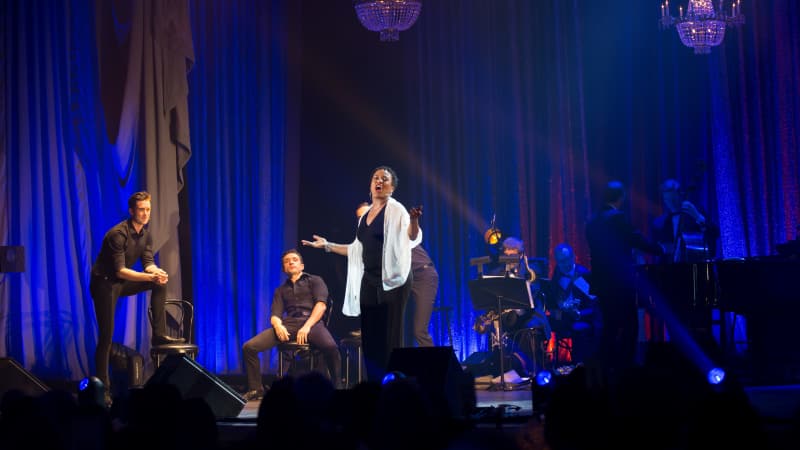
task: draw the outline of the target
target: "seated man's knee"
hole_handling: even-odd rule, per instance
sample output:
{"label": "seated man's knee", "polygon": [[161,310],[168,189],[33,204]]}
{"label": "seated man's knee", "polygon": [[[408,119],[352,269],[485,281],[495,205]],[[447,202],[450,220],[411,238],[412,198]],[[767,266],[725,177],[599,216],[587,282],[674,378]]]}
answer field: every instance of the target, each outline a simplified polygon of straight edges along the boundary
{"label": "seated man's knee", "polygon": [[326,344],[323,346],[318,347],[324,352],[329,352],[333,353],[334,352],[339,353],[339,348],[336,344],[335,342],[333,343]]}

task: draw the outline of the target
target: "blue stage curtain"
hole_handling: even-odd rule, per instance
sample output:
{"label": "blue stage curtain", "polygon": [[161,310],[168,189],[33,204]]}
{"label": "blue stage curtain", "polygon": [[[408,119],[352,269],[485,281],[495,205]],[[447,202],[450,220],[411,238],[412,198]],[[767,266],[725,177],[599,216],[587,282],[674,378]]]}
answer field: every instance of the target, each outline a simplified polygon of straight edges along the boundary
{"label": "blue stage curtain", "polygon": [[[187,169],[191,216],[192,266],[199,362],[215,373],[243,372],[241,346],[245,341],[270,325],[269,318],[273,291],[282,280],[281,253],[297,244],[297,188],[300,182],[297,166],[297,127],[296,123],[297,81],[289,78],[290,57],[289,29],[296,6],[291,2],[234,1],[192,1],[192,25],[196,52],[200,57],[190,76],[190,116],[194,158]],[[267,351],[263,371],[270,370]]]}
{"label": "blue stage curtain", "polygon": [[[609,5],[594,1],[440,0],[425,3],[420,20],[385,51],[397,56],[395,70],[405,74],[402,85],[383,86],[380,79],[370,80],[358,102],[384,102],[383,93],[403,88],[407,121],[397,120],[393,130],[408,128],[408,136],[387,136],[412,145],[390,149],[406,162],[402,172],[420,176],[425,182],[403,184],[399,196],[425,206],[423,225],[426,246],[441,272],[440,304],[454,308],[449,318],[434,315],[434,342],[447,343],[446,320],[450,320],[460,358],[483,346],[471,328],[475,317],[466,283],[476,275],[468,259],[491,252],[482,237],[493,215],[504,234],[521,236],[529,256],[550,259],[551,248],[564,239],[575,245],[580,263],[589,263],[583,233],[585,219],[597,205],[599,189],[608,178],[620,178],[630,189],[629,211],[646,233],[649,219],[659,212],[658,183],[672,176],[693,187],[692,195],[722,227],[721,257],[773,255],[776,245],[794,238],[800,218],[800,165],[798,161],[800,18],[797,1],[775,0],[743,5],[746,25],[727,32],[724,43],[703,57],[682,46],[675,31],[657,29],[658,4],[629,0]],[[321,79],[359,57],[363,40],[378,37],[362,29],[347,3],[349,22],[326,23],[328,18],[298,12],[314,1],[189,1],[195,62],[188,73],[188,108],[191,155],[184,170],[190,229],[191,297],[196,305],[199,362],[216,373],[241,372],[241,343],[267,326],[272,291],[281,280],[280,253],[298,243],[297,228],[340,229],[350,239],[355,196],[338,195],[333,184],[319,210],[347,210],[347,218],[335,223],[318,214],[319,224],[298,223],[300,188],[313,185],[298,168],[300,135],[315,150],[338,162],[330,171],[356,178],[349,157],[327,154],[336,142],[322,142],[297,105],[316,103],[323,112],[330,101],[316,90],[301,91],[297,66],[310,57],[294,33],[304,27],[333,26],[332,40],[342,38],[341,54],[323,55],[330,69],[313,75]],[[26,247],[27,271],[0,275],[0,354],[14,357],[39,376],[77,379],[92,372],[96,327],[88,289],[89,271],[104,231],[127,215],[125,200],[148,183],[139,143],[124,153],[107,128],[96,51],[94,3],[87,0],[56,2],[35,0],[2,2],[0,110],[0,244]],[[143,352],[147,349],[146,295],[120,302],[115,339]],[[374,130],[349,124],[364,142],[374,140]],[[343,120],[334,108],[328,118],[332,130]]]}

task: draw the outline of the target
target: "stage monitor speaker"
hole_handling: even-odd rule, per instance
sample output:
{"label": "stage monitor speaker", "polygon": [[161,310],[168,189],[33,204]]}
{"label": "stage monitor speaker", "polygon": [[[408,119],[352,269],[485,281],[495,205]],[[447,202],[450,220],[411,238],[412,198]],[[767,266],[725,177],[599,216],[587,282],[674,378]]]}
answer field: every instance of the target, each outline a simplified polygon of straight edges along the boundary
{"label": "stage monitor speaker", "polygon": [[416,379],[424,393],[430,397],[435,413],[456,418],[463,418],[469,415],[476,406],[476,398],[474,382],[474,378],[464,371],[459,363],[451,346],[442,346],[438,347],[411,347],[397,348],[392,351],[387,369],[390,372],[399,372],[409,378]]}
{"label": "stage monitor speaker", "polygon": [[463,369],[469,371],[474,377],[480,377],[489,375],[494,376],[498,376],[500,371],[499,366],[499,352],[491,351],[480,351],[472,354],[465,359],[462,363]]}
{"label": "stage monitor speaker", "polygon": [[13,358],[0,358],[0,403],[8,391],[14,390],[18,390],[28,395],[37,396],[50,390],[41,380],[29,372],[16,361]]}
{"label": "stage monitor speaker", "polygon": [[236,418],[247,403],[236,391],[201,366],[194,360],[184,355],[168,355],[152,376],[148,380],[144,386],[156,384],[170,384],[176,386],[184,399],[197,398],[202,398],[208,403],[216,418]]}

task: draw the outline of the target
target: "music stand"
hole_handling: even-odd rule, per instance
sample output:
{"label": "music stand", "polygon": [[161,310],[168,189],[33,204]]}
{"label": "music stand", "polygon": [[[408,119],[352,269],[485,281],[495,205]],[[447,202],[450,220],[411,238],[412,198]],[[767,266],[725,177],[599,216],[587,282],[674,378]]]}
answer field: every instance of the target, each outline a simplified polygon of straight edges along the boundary
{"label": "music stand", "polygon": [[504,309],[514,309],[527,308],[534,309],[534,303],[530,293],[528,282],[524,279],[504,276],[485,276],[468,282],[473,308],[477,310],[487,310],[496,308],[498,318],[496,326],[498,335],[500,364],[500,390],[507,390],[504,376],[505,372],[504,352],[502,339],[503,335],[502,328],[502,313]]}

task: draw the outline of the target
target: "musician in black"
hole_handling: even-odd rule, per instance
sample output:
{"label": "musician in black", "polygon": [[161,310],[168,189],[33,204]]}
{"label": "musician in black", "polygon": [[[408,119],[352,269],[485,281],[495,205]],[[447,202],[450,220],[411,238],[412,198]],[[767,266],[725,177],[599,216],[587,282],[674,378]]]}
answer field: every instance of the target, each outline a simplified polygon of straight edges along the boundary
{"label": "musician in black", "polygon": [[505,239],[502,244],[502,255],[508,257],[515,257],[513,262],[507,262],[501,261],[491,267],[486,274],[490,276],[507,276],[511,278],[522,278],[529,282],[530,295],[534,300],[535,308],[505,309],[499,317],[496,311],[491,310],[479,317],[473,329],[483,334],[488,330],[494,330],[495,324],[499,325],[503,332],[508,338],[506,342],[508,347],[504,354],[512,359],[511,367],[515,369],[521,376],[528,376],[535,375],[535,369],[541,369],[543,365],[543,354],[544,342],[550,337],[551,329],[544,311],[540,309],[543,305],[543,293],[535,272],[529,267],[524,251],[524,244],[522,240],[513,236]]}
{"label": "musician in black", "polygon": [[572,246],[567,243],[561,243],[554,248],[554,257],[556,264],[552,274],[546,299],[549,322],[557,339],[571,338],[571,360],[573,364],[582,363],[593,357],[599,340],[599,334],[602,328],[602,323],[597,302],[597,297],[590,293],[590,270],[585,266],[576,262],[575,254]]}
{"label": "musician in black", "polygon": [[501,250],[502,256],[509,257],[517,257],[511,262],[497,262],[491,265],[487,271],[488,275],[503,275],[507,273],[511,276],[517,278],[524,278],[531,282],[536,276],[523,260],[524,256],[524,243],[521,239],[511,236],[503,240]]}
{"label": "musician in black", "polygon": [[667,179],[660,185],[660,190],[664,208],[663,214],[654,219],[652,223],[653,238],[664,247],[665,253],[658,261],[663,263],[680,262],[698,262],[714,258],[717,250],[717,243],[720,233],[719,227],[709,219],[708,215],[703,213],[700,209],[687,199],[687,191],[683,190],[679,182],[674,179]]}
{"label": "musician in black", "polygon": [[655,242],[645,237],[632,223],[622,208],[626,196],[623,184],[618,181],[610,181],[606,186],[603,193],[603,205],[590,220],[586,229],[587,242],[589,246],[592,275],[591,294],[597,295],[603,322],[602,337],[598,354],[598,362],[603,369],[624,369],[635,365],[639,326],[638,310],[634,280],[635,276],[633,253],[634,249],[657,256],[663,255],[663,248]]}

